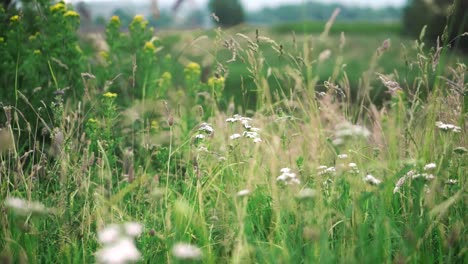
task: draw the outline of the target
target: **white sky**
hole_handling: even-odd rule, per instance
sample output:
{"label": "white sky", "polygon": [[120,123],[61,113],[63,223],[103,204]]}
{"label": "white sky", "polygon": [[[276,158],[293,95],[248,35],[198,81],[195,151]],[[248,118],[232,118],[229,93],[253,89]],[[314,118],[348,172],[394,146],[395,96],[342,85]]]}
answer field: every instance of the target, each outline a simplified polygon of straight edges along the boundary
{"label": "white sky", "polygon": [[[361,6],[381,7],[384,6],[401,6],[406,4],[407,0],[316,0],[314,1],[325,3],[340,3],[352,6],[354,5]],[[277,6],[282,4],[295,3],[302,3],[310,1],[308,0],[241,0],[244,6],[250,10],[257,10],[263,7],[272,7]],[[119,2],[123,3],[127,2],[132,3],[145,2],[149,2],[149,0],[84,0],[85,2],[104,1]],[[170,6],[177,0],[157,0],[161,6]],[[188,2],[192,2],[192,4],[202,5],[206,5],[209,0],[188,0]],[[78,2],[81,0],[68,0],[68,2]]]}

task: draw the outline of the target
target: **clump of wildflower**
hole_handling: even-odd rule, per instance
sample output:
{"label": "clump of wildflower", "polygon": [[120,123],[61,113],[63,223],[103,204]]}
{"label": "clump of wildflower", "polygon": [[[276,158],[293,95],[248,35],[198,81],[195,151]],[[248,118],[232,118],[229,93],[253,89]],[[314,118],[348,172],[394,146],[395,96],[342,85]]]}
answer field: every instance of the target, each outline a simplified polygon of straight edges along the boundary
{"label": "clump of wildflower", "polygon": [[349,169],[350,167],[351,172],[355,173],[359,173],[359,170],[356,163],[351,162],[351,163],[348,164]]}
{"label": "clump of wildflower", "polygon": [[144,46],[144,50],[149,52],[154,53],[156,52],[156,48],[153,42],[152,41],[149,41],[145,42]]}
{"label": "clump of wildflower", "polygon": [[114,16],[111,17],[110,22],[111,23],[120,24],[120,20],[119,16],[114,15]]}
{"label": "clump of wildflower", "polygon": [[236,133],[230,136],[230,139],[237,139],[241,137],[243,136],[243,137],[252,139],[254,143],[258,143],[263,141],[262,140],[259,134],[260,128],[254,127],[249,123],[252,121],[252,118],[246,117],[236,114],[237,115],[233,115],[233,117],[225,119],[227,123],[236,123],[236,122],[240,123],[244,130],[242,134],[242,136],[240,134]]}
{"label": "clump of wildflower", "polygon": [[57,4],[53,5],[49,8],[51,12],[56,12],[65,11],[66,9],[66,7],[64,3],[62,2],[58,2]]}
{"label": "clump of wildflower", "polygon": [[33,213],[44,214],[50,212],[51,210],[45,207],[42,203],[34,201],[28,201],[20,198],[12,197],[7,197],[4,202],[4,205],[12,210],[16,213],[20,215],[27,215]]}
{"label": "clump of wildflower", "polygon": [[70,10],[66,12],[65,11],[64,17],[75,17],[79,18],[80,16],[76,11]]}
{"label": "clump of wildflower", "polygon": [[432,174],[424,173],[416,173],[410,178],[415,179],[421,178],[423,179],[428,180],[432,180],[436,177]]}
{"label": "clump of wildflower", "polygon": [[239,197],[243,197],[249,195],[251,193],[250,190],[246,189],[244,189],[242,190],[236,193],[238,194],[235,194]]}
{"label": "clump of wildflower", "polygon": [[382,183],[382,181],[376,178],[372,175],[371,174],[367,174],[364,178],[363,180],[368,183],[372,185],[378,185]]}
{"label": "clump of wildflower", "polygon": [[184,71],[185,74],[188,75],[190,74],[191,75],[199,76],[201,73],[201,68],[199,64],[194,62],[190,62],[192,63],[188,63],[185,68]]}
{"label": "clump of wildflower", "polygon": [[460,133],[461,131],[461,127],[453,125],[454,124],[447,124],[440,121],[437,121],[435,124],[438,128],[444,131],[451,131],[455,133]]}
{"label": "clump of wildflower", "polygon": [[336,157],[338,157],[338,159],[347,159],[348,157],[348,155],[343,153],[344,154],[340,154]]}
{"label": "clump of wildflower", "polygon": [[136,262],[142,257],[135,245],[134,239],[140,235],[143,229],[141,224],[134,222],[128,222],[120,225],[116,224],[112,224],[103,229],[98,232],[98,240],[104,246],[95,254],[99,263],[123,263]]}
{"label": "clump of wildflower", "polygon": [[336,171],[335,167],[329,167],[322,165],[317,168],[318,172],[318,175],[331,174],[335,174],[336,172]]}
{"label": "clump of wildflower", "polygon": [[347,139],[356,138],[362,137],[365,138],[369,137],[371,134],[368,129],[362,126],[356,125],[354,125],[348,122],[343,123],[339,124],[335,127],[334,140],[331,142],[335,145],[340,145],[344,143]]}
{"label": "clump of wildflower", "polygon": [[237,133],[235,133],[233,134],[229,137],[232,141],[233,140],[238,139],[242,137],[241,134]]}
{"label": "clump of wildflower", "polygon": [[148,23],[148,21],[146,21],[143,15],[136,15],[133,19],[129,27],[131,28],[129,29],[134,29],[138,28],[145,29]]}
{"label": "clump of wildflower", "polygon": [[213,128],[210,124],[206,123],[203,123],[199,126],[198,131],[201,131],[207,133],[205,134],[212,135],[214,133],[214,129]]}
{"label": "clump of wildflower", "polygon": [[213,96],[217,96],[217,95],[221,94],[224,89],[225,85],[225,78],[222,76],[215,77],[217,76],[209,78],[207,83],[212,92]]}
{"label": "clump of wildflower", "polygon": [[288,185],[289,184],[300,184],[300,180],[297,177],[295,173],[291,172],[291,169],[286,167],[280,170],[281,174],[281,175],[276,178],[277,181],[279,181],[283,182]]}
{"label": "clump of wildflower", "polygon": [[435,169],[436,168],[436,164],[434,163],[428,163],[430,164],[426,164],[424,167],[425,172],[426,171]]}
{"label": "clump of wildflower", "polygon": [[313,189],[309,188],[305,188],[301,190],[300,190],[296,197],[299,199],[311,199],[315,197],[317,193],[317,191]]}
{"label": "clump of wildflower", "polygon": [[[408,177],[408,172],[407,174],[401,177],[397,182],[393,191],[394,194],[398,192],[399,192],[400,188],[403,186],[406,181]],[[410,172],[412,172],[411,170]]]}
{"label": "clump of wildflower", "polygon": [[193,245],[186,243],[178,243],[173,246],[172,251],[173,256],[178,259],[183,260],[199,260],[201,259],[203,254],[202,253],[201,249]]}
{"label": "clump of wildflower", "polygon": [[11,17],[10,18],[10,22],[13,23],[19,21],[20,18],[19,15],[15,15]]}
{"label": "clump of wildflower", "polygon": [[117,97],[117,94],[115,93],[109,92],[107,92],[102,95],[106,98],[112,98],[110,99],[115,98]]}
{"label": "clump of wildflower", "polygon": [[454,179],[448,179],[446,182],[447,185],[456,185],[458,182],[458,180]]}
{"label": "clump of wildflower", "polygon": [[42,54],[41,53],[41,51],[37,49],[33,51],[33,54],[38,55]]}

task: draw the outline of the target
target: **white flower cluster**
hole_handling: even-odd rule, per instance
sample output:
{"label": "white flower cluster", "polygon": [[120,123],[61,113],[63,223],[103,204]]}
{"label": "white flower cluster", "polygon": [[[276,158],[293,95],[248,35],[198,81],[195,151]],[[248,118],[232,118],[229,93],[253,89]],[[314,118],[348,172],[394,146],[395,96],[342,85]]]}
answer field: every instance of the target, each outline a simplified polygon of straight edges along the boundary
{"label": "white flower cluster", "polygon": [[339,124],[335,127],[334,140],[331,142],[335,145],[341,145],[347,140],[345,139],[361,137],[367,138],[371,135],[370,131],[366,128],[362,126],[356,125],[354,125],[348,122],[343,123]]}
{"label": "white flower cluster", "polygon": [[260,129],[252,126],[249,122],[253,120],[252,119],[248,117],[242,117],[241,115],[235,114],[237,115],[233,115],[233,117],[225,119],[227,123],[236,123],[236,122],[240,123],[245,130],[244,130],[242,134],[238,133],[233,134],[229,137],[232,141],[238,139],[242,137],[251,139],[255,143],[263,142],[262,141],[259,134]]}
{"label": "white flower cluster", "polygon": [[22,215],[27,215],[33,213],[43,214],[47,213],[51,211],[51,209],[46,208],[42,203],[34,201],[28,201],[20,198],[12,197],[7,197],[4,202],[5,206],[9,208],[15,212],[16,213]]}
{"label": "white flower cluster", "polygon": [[202,140],[206,138],[206,136],[212,136],[214,132],[214,130],[212,126],[210,124],[206,123],[203,123],[199,125],[198,131],[199,133],[194,136],[195,139]]}
{"label": "white flower cluster", "polygon": [[460,133],[461,131],[461,127],[453,125],[454,124],[447,124],[440,121],[438,121],[434,124],[440,129],[446,131],[451,131],[455,133]]}
{"label": "white flower cluster", "polygon": [[348,164],[348,166],[352,173],[358,173],[360,172],[358,168],[356,163],[351,162],[351,163]]}
{"label": "white flower cluster", "polygon": [[318,172],[318,176],[319,175],[331,174],[332,175],[336,173],[336,171],[335,167],[329,167],[322,165],[317,168]]}
{"label": "white flower cluster", "polygon": [[[432,180],[436,177],[432,174],[428,173],[418,173],[414,170],[410,170],[403,176],[398,180],[393,191],[393,193],[397,193],[404,184],[409,179],[413,180],[414,179],[423,179],[428,181]],[[429,163],[424,166],[424,171],[432,170],[436,168],[436,164],[433,163]]]}
{"label": "white flower cluster", "polygon": [[98,236],[99,242],[104,246],[96,254],[97,261],[100,263],[111,264],[119,264],[136,262],[142,257],[134,242],[134,238],[138,237],[142,233],[143,227],[141,224],[134,222],[128,222],[120,225],[116,224],[112,224],[103,229],[98,232]]}
{"label": "white flower cluster", "polygon": [[180,260],[200,260],[202,257],[202,253],[201,249],[193,245],[187,243],[183,243],[181,242],[176,244],[175,244],[172,249],[172,253],[174,257]]}
{"label": "white flower cluster", "polygon": [[280,171],[282,174],[276,178],[277,181],[281,181],[288,185],[289,184],[300,184],[300,180],[297,177],[295,173],[291,172],[291,169],[289,168],[282,168]]}
{"label": "white flower cluster", "polygon": [[376,178],[372,175],[371,174],[367,174],[364,178],[363,180],[368,183],[372,185],[378,185],[382,183],[382,181]]}

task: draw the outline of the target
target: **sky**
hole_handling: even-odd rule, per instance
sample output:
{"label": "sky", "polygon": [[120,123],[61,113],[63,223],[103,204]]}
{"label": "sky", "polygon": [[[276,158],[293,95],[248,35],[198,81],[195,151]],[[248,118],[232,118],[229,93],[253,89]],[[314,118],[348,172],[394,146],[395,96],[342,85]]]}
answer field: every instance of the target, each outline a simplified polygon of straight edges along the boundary
{"label": "sky", "polygon": [[[372,7],[393,6],[403,6],[408,0],[316,0],[314,1],[325,3],[340,3],[352,6],[368,6]],[[256,10],[260,9],[264,7],[272,7],[277,6],[282,4],[286,4],[293,3],[294,4],[306,2],[309,0],[241,0],[245,8],[252,10]],[[149,0],[84,0],[86,2],[109,1],[116,2],[128,3],[149,2]],[[177,0],[157,0],[161,6],[171,6]],[[198,6],[207,4],[208,0],[188,0],[188,1],[198,5]],[[68,2],[78,2],[83,0],[69,0]]]}

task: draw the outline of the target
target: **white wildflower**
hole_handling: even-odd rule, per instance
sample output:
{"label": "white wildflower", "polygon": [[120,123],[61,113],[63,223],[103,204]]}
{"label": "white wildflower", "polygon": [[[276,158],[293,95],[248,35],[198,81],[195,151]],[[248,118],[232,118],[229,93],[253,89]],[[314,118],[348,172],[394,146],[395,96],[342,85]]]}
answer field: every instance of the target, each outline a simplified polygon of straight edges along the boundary
{"label": "white wildflower", "polygon": [[100,243],[105,244],[113,243],[119,239],[121,235],[120,226],[116,224],[112,224],[103,229],[98,232],[98,239]]}
{"label": "white wildflower", "polygon": [[262,142],[262,139],[260,138],[254,138],[253,142],[256,143]]}
{"label": "white wildflower", "polygon": [[320,166],[318,168],[319,170],[318,175],[331,174],[335,174],[336,170],[334,167]]}
{"label": "white wildflower", "polygon": [[243,197],[248,195],[250,194],[250,190],[246,189],[244,189],[242,190],[238,192],[237,191],[237,196],[239,197]]}
{"label": "white wildflower", "polygon": [[315,197],[317,193],[316,190],[309,188],[305,188],[301,190],[300,190],[299,194],[298,192],[297,198],[302,199],[308,199],[313,198]]}
{"label": "white wildflower", "polygon": [[258,138],[259,136],[257,132],[254,132],[244,131],[243,135],[245,136],[243,137],[250,138]]}
{"label": "white wildflower", "polygon": [[438,121],[434,124],[440,129],[446,131],[451,131],[455,133],[457,133],[461,132],[461,127],[456,126],[452,124],[447,124],[440,121]]}
{"label": "white wildflower", "polygon": [[124,224],[124,228],[126,235],[127,235],[131,237],[137,237],[141,234],[143,230],[143,226],[141,224],[134,222],[128,222]]}
{"label": "white wildflower", "polygon": [[34,201],[29,201],[14,197],[7,197],[4,202],[5,206],[11,209],[16,213],[22,215],[27,215],[31,213],[47,213],[51,210],[47,208],[42,204],[42,203]]}
{"label": "white wildflower", "polygon": [[446,184],[450,185],[454,185],[458,183],[458,180],[454,179],[448,179],[446,182]]}
{"label": "white wildflower", "polygon": [[202,134],[198,134],[194,136],[196,137],[194,138],[199,139],[204,139],[206,136]]}
{"label": "white wildflower", "polygon": [[291,172],[291,169],[289,168],[282,168],[280,171],[282,174],[275,179],[278,181],[282,181],[286,184],[290,184],[292,183],[299,184],[300,182],[295,173]]}
{"label": "white wildflower", "polygon": [[424,170],[428,171],[426,170],[431,170],[436,168],[436,164],[434,163],[428,163],[430,164],[426,164],[424,167]]}
{"label": "white wildflower", "polygon": [[236,133],[230,136],[231,141],[232,140],[236,140],[235,139],[241,138],[241,135],[237,133]]}
{"label": "white wildflower", "polygon": [[214,129],[213,128],[210,124],[206,123],[202,123],[199,128],[198,130],[201,131],[203,131],[210,135],[214,133]]}
{"label": "white wildflower", "polygon": [[96,253],[96,256],[99,263],[112,264],[117,264],[124,263],[135,262],[139,260],[141,256],[132,239],[128,238],[123,238],[114,243],[107,245]]}
{"label": "white wildflower", "polygon": [[364,177],[364,181],[373,185],[378,185],[382,183],[382,181],[376,178],[373,175],[369,174],[368,174]]}
{"label": "white wildflower", "polygon": [[336,157],[338,157],[338,159],[347,159],[348,157],[348,155],[346,154],[340,154]]}
{"label": "white wildflower", "polygon": [[183,260],[198,260],[202,258],[202,250],[197,247],[190,244],[184,243],[178,243],[173,246],[172,250],[172,254],[177,258]]}

